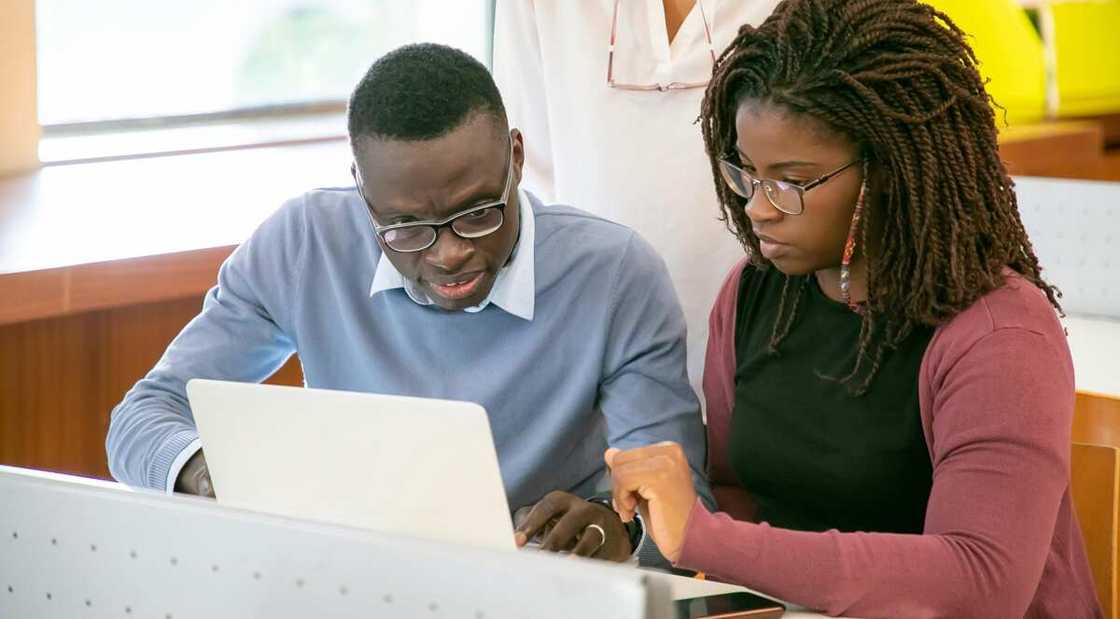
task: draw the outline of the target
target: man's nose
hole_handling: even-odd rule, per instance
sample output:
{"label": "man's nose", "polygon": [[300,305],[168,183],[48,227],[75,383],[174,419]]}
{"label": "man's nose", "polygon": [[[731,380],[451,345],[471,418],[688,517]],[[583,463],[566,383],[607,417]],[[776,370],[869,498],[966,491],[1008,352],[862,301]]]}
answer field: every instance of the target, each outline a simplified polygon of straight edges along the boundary
{"label": "man's nose", "polygon": [[473,241],[461,238],[450,229],[445,227],[438,230],[436,242],[425,252],[424,260],[431,266],[446,272],[454,273],[460,270],[469,260],[473,255],[475,249]]}

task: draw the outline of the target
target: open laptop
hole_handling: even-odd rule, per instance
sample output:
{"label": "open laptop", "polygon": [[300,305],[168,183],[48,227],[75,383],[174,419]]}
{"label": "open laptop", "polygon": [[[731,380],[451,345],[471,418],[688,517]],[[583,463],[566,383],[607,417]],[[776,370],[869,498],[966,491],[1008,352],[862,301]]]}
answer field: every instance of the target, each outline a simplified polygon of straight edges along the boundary
{"label": "open laptop", "polygon": [[196,379],[186,385],[217,498],[222,504],[439,541],[506,550],[515,550],[511,518],[487,416],[482,406],[464,402]]}
{"label": "open laptop", "polygon": [[[187,392],[219,503],[227,505],[444,542],[515,551],[511,518],[487,416],[482,406],[464,402],[196,379],[187,383]],[[740,587],[652,572],[648,577],[666,581],[674,599],[720,596],[748,591]],[[677,610],[680,617],[698,617],[692,603]],[[750,603],[773,612],[774,606],[752,598]]]}

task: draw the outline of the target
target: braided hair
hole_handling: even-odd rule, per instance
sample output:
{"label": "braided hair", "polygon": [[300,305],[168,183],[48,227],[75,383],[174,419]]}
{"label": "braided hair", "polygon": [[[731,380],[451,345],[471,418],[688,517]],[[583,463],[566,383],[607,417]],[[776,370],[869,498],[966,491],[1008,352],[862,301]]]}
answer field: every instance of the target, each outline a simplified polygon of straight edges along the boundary
{"label": "braided hair", "polygon": [[[760,27],[744,26],[718,60],[704,98],[700,121],[721,207],[721,218],[744,246],[756,266],[768,268],[744,209],[746,202],[721,181],[717,159],[731,152],[736,142],[735,119],[737,109],[745,100],[765,103],[816,119],[854,143],[877,171],[878,186],[868,188],[878,197],[867,205],[860,243],[866,253],[868,229],[875,231],[874,253],[866,258],[868,296],[851,374],[839,378],[855,396],[866,393],[886,353],[900,344],[916,327],[941,325],[1004,283],[1004,269],[1009,268],[1040,288],[1060,313],[1059,292],[1041,278],[1039,263],[1020,218],[1012,181],[999,157],[995,115],[966,35],[942,12],[914,0],[784,0]],[[805,286],[786,284],[770,342],[774,352],[789,329]]]}

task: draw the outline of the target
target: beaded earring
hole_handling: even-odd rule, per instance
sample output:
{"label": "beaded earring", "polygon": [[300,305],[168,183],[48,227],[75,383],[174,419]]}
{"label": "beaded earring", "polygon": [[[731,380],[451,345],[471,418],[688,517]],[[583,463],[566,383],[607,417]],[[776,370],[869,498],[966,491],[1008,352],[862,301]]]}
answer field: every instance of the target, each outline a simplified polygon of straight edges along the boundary
{"label": "beaded earring", "polygon": [[842,301],[854,312],[862,314],[863,308],[862,304],[852,302],[850,294],[851,275],[850,265],[856,246],[868,182],[868,163],[866,159],[862,162],[862,180],[859,194],[846,241],[844,246],[840,271],[840,292]]}

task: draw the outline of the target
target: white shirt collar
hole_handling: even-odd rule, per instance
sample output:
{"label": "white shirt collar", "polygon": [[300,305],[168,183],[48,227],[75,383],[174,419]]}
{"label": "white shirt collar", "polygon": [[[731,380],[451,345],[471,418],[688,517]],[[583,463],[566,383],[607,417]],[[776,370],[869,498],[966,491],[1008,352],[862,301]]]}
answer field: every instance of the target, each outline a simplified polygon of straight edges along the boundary
{"label": "white shirt collar", "polygon": [[[528,321],[533,321],[535,302],[535,223],[533,212],[527,193],[518,189],[520,224],[519,239],[510,262],[500,270],[489,294],[480,304],[463,310],[469,313],[479,312],[492,303],[509,313]],[[425,292],[417,288],[399,272],[383,252],[375,271],[370,291],[370,298],[378,293],[403,287],[411,300],[420,305],[431,305],[432,301]]]}

